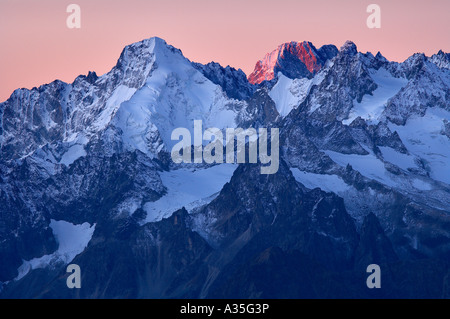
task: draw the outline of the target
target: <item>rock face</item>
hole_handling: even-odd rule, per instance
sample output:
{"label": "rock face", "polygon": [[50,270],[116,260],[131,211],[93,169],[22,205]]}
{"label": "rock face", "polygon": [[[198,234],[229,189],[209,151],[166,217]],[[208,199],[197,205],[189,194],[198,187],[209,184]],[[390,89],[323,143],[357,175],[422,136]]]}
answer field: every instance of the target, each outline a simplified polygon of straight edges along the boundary
{"label": "rock face", "polygon": [[409,80],[408,84],[394,97],[389,101],[385,110],[386,117],[395,124],[404,125],[411,114],[418,114],[421,116],[425,115],[427,108],[438,107],[450,112],[450,90],[449,86],[450,80],[448,62],[449,58],[444,59],[442,52],[429,59],[424,54],[415,54],[404,62],[405,73]]}
{"label": "rock face", "polygon": [[390,241],[385,234],[378,220],[374,214],[372,212],[366,216],[361,228],[360,241],[355,253],[355,266],[363,270],[371,263],[374,263],[379,265],[383,265],[397,261],[398,259]]}
{"label": "rock face", "polygon": [[[99,78],[94,72],[79,76],[70,84],[57,81],[30,90],[18,89],[0,107],[0,298],[449,298],[450,223],[450,145],[449,132],[450,111],[448,54],[441,51],[430,58],[418,53],[402,63],[390,62],[380,54],[361,53],[350,40],[338,50],[332,44],[316,49],[311,42],[287,42],[261,60],[248,80],[242,71],[212,63],[204,65],[189,61],[180,51],[157,37],[126,46],[113,70]],[[193,120],[202,120],[205,127],[279,128],[280,136],[279,170],[273,175],[261,175],[261,164],[174,164],[170,157],[172,130],[183,126],[193,135]],[[67,263],[81,266],[83,289],[67,289]],[[367,289],[367,265],[375,263],[382,269],[382,289]]]}
{"label": "rock face", "polygon": [[253,72],[248,77],[249,82],[253,84],[258,84],[264,81],[274,79],[279,71],[286,76],[290,78],[307,77],[309,78],[313,76],[324,66],[326,62],[334,57],[337,53],[337,48],[333,45],[326,45],[316,49],[312,43],[304,41],[305,42],[292,42],[283,44],[273,51],[265,56],[262,60],[258,61]]}
{"label": "rock face", "polygon": [[195,67],[203,73],[205,77],[212,81],[214,83],[221,86],[228,96],[228,97],[240,100],[244,100],[252,96],[255,89],[255,87],[248,82],[245,73],[241,69],[237,70],[229,66],[224,68],[219,64],[214,62],[210,62],[209,64],[203,65],[199,63],[194,63],[194,67]]}

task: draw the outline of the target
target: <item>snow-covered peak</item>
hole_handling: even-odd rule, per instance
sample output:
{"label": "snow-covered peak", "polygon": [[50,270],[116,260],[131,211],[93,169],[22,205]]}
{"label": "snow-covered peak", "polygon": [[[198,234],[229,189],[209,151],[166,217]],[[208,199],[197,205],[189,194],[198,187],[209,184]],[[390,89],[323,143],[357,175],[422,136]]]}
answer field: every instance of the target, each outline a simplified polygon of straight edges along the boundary
{"label": "snow-covered peak", "polygon": [[378,51],[375,57],[378,60],[382,62],[386,62],[384,63],[390,62],[380,53],[382,52]]}
{"label": "snow-covered peak", "polygon": [[131,61],[132,68],[140,58],[142,54],[149,53],[149,69],[143,84],[124,101],[113,115],[112,125],[120,129],[122,141],[126,149],[137,149],[149,155],[154,155],[164,147],[169,148],[177,142],[171,140],[171,133],[173,129],[181,127],[193,130],[193,120],[202,120],[206,127],[234,127],[236,114],[243,104],[228,98],[221,86],[214,83],[205,76],[195,65],[182,55],[181,51],[167,44],[164,40],[157,38],[150,38],[127,47],[121,57],[122,61]]}
{"label": "snow-covered peak", "polygon": [[414,77],[417,73],[423,66],[427,59],[424,53],[415,53],[404,61],[401,65],[407,77],[410,78]]}
{"label": "snow-covered peak", "polygon": [[[102,143],[112,150],[105,150],[108,154],[114,150],[139,150],[151,156],[156,155],[164,146],[169,147],[172,143],[170,136],[172,129],[179,127],[193,128],[193,120],[202,120],[209,127],[217,127],[234,126],[236,115],[244,104],[232,99],[228,98],[221,86],[214,83],[206,77],[183,55],[181,51],[168,44],[162,39],[155,37],[125,46],[117,63],[111,71],[99,77],[93,71],[86,76],[78,76],[71,85],[59,81],[31,90],[18,91],[7,102],[0,104],[1,144],[8,143],[8,148],[1,149],[8,154],[8,159],[19,158],[30,155],[47,144],[69,143],[60,150],[70,149],[72,145],[79,145],[77,154],[85,154],[83,147],[89,143],[105,139]],[[9,120],[4,120],[4,112],[10,113]],[[64,158],[63,153],[54,155],[58,158]]]}
{"label": "snow-covered peak", "polygon": [[446,53],[441,50],[440,49],[438,53],[431,56],[429,60],[437,66],[442,69],[450,69],[450,53]]}
{"label": "snow-covered peak", "polygon": [[148,54],[152,54],[156,55],[159,59],[166,59],[170,57],[176,56],[183,57],[181,50],[178,49],[170,45],[164,40],[158,37],[153,37],[126,46],[123,50],[117,63],[117,67],[123,67],[129,64],[137,61],[144,56]]}
{"label": "snow-covered peak", "polygon": [[344,44],[340,49],[340,54],[345,54],[351,56],[353,56],[357,54],[358,53],[357,48],[357,47],[354,42],[347,40]]}

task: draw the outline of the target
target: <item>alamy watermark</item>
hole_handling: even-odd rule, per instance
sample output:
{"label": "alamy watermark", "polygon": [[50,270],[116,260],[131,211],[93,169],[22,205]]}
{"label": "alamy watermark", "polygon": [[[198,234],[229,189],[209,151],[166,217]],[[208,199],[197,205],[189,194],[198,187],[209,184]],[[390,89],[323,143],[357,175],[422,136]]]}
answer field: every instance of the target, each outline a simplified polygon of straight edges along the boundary
{"label": "alamy watermark", "polygon": [[[192,145],[193,147],[193,163],[200,163],[204,162],[209,164],[216,163],[224,163],[224,144],[225,146],[225,163],[235,163],[235,148],[236,154],[237,163],[246,163],[246,150],[248,147],[249,163],[257,163],[258,159],[258,148],[259,150],[259,159],[260,163],[269,165],[261,166],[261,174],[273,174],[277,172],[279,167],[279,128],[270,128],[270,156],[268,153],[268,128],[260,128],[257,130],[253,128],[244,129],[240,128],[226,128],[225,133],[225,137],[221,130],[217,128],[207,128],[203,133],[202,120],[194,120],[193,137],[193,144],[192,141],[191,132],[186,128],[177,128],[172,131],[171,139],[180,141],[173,146],[171,152],[171,156],[174,163],[192,163]],[[203,147],[203,141],[210,141],[207,145]],[[235,138],[238,144],[235,146]]]}
{"label": "alamy watermark", "polygon": [[81,9],[79,5],[77,4],[71,4],[67,6],[66,11],[68,13],[72,13],[67,17],[66,22],[66,24],[67,28],[72,29],[76,28],[77,29],[81,28]]}
{"label": "alamy watermark", "polygon": [[381,269],[379,265],[375,264],[371,264],[367,266],[366,272],[370,274],[366,280],[366,284],[369,289],[377,288],[381,288]]}
{"label": "alamy watermark", "polygon": [[366,8],[367,13],[371,13],[368,17],[366,21],[366,23],[367,27],[371,29],[376,28],[381,28],[381,9],[379,5],[375,4],[371,4]]}
{"label": "alamy watermark", "polygon": [[81,270],[79,265],[75,264],[70,264],[69,266],[68,264],[66,271],[67,273],[71,273],[66,280],[66,283],[67,287],[71,289],[76,288],[81,288]]}

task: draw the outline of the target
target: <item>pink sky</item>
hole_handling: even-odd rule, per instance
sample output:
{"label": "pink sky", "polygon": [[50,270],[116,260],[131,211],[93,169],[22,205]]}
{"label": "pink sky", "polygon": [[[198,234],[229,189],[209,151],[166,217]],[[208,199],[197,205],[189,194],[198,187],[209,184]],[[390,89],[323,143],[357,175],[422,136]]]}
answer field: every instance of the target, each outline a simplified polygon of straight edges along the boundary
{"label": "pink sky", "polygon": [[[316,0],[312,1],[292,0],[90,0],[0,0],[0,101],[6,100],[14,89],[23,87],[30,88],[59,79],[71,83],[77,75],[93,70],[100,75],[110,70],[115,64],[124,46],[153,36],[159,36],[182,51],[190,60],[205,63],[212,61],[238,68],[249,74],[258,60],[284,42],[305,40],[313,42],[316,47],[326,44],[335,44],[338,48],[347,40],[355,41],[360,51],[382,52],[389,60],[402,61],[415,52],[423,52],[430,56],[440,49],[450,53],[450,0]],[[66,24],[66,8],[71,2],[81,6],[81,29],[67,29]],[[366,25],[366,6],[376,2],[381,8],[381,29],[368,29]]]}

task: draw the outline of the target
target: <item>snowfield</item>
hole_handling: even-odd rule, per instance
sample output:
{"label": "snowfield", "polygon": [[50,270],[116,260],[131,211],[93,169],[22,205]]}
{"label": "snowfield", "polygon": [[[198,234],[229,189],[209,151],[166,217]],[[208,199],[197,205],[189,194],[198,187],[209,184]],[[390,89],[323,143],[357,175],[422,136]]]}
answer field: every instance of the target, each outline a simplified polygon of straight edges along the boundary
{"label": "snowfield", "polygon": [[444,110],[439,108],[430,108],[423,117],[415,116],[408,119],[405,126],[399,126],[389,122],[389,128],[393,131],[397,131],[408,151],[418,157],[423,159],[425,166],[429,171],[432,178],[450,185],[450,141],[448,137],[442,134],[444,127],[444,119],[450,120],[450,112]]}
{"label": "snowfield", "polygon": [[269,93],[269,95],[275,103],[278,113],[283,117],[287,116],[294,108],[298,107],[301,102],[305,99],[313,81],[305,78],[292,80],[279,72],[277,82]]}
{"label": "snowfield", "polygon": [[327,192],[333,192],[337,194],[348,191],[352,186],[346,184],[342,178],[336,175],[317,174],[303,171],[301,171],[297,168],[291,168],[291,172],[292,172],[295,179],[306,187],[310,189],[319,188]]}
{"label": "snowfield", "polygon": [[393,76],[384,68],[381,68],[377,70],[372,70],[371,76],[372,78],[378,86],[371,96],[367,94],[362,98],[361,104],[354,100],[354,106],[350,112],[348,119],[341,122],[347,125],[359,116],[369,124],[377,124],[380,117],[389,99],[399,92],[401,88],[405,86],[408,82],[408,80],[404,78],[397,78]]}
{"label": "snowfield", "polygon": [[182,168],[167,172],[160,173],[163,184],[168,188],[168,193],[157,201],[144,204],[144,209],[147,213],[147,217],[142,223],[154,222],[159,221],[164,218],[170,217],[173,212],[184,207],[190,212],[195,208],[206,204],[213,200],[218,195],[224,184],[230,180],[237,166],[236,164],[223,164],[205,168],[196,169],[188,168]]}
{"label": "snowfield", "polygon": [[385,167],[383,162],[379,159],[372,153],[366,155],[348,154],[344,154],[332,151],[326,150],[325,153],[335,162],[341,166],[346,167],[348,163],[352,166],[352,168],[358,171],[363,175],[367,177],[378,181],[388,186],[393,187],[398,186],[396,181],[392,179],[392,174],[387,171]]}
{"label": "snowfield", "polygon": [[84,251],[92,237],[95,230],[95,224],[92,226],[86,222],[82,224],[77,225],[64,221],[59,221],[51,220],[50,226],[59,245],[58,249],[54,253],[30,260],[31,261],[24,261],[20,268],[18,270],[19,273],[15,280],[19,280],[29,273],[32,269],[45,268],[58,263],[69,264],[76,256]]}

